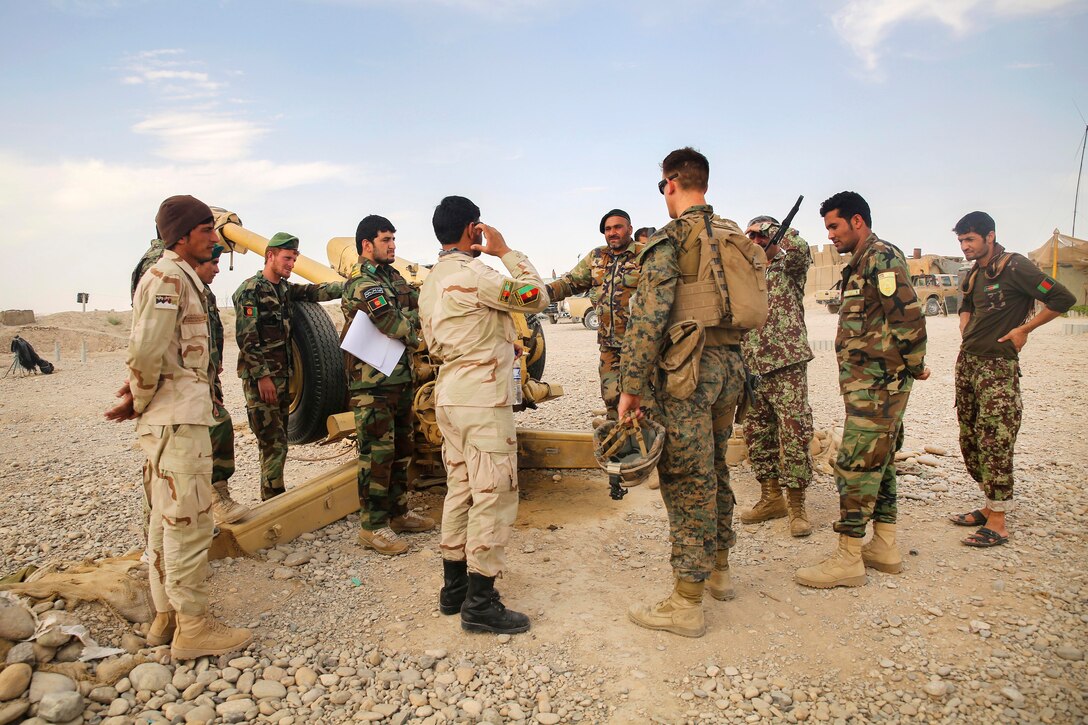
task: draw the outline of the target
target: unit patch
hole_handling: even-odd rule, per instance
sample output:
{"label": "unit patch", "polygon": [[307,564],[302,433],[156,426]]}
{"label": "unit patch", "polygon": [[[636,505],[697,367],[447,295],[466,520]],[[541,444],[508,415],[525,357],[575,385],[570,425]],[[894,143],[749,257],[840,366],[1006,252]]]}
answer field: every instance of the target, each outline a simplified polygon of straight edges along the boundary
{"label": "unit patch", "polygon": [[539,296],[540,290],[536,285],[528,284],[517,289],[517,303],[522,306],[533,303]]}
{"label": "unit patch", "polygon": [[372,315],[381,314],[388,309],[390,305],[386,296],[383,288],[379,286],[373,286],[363,290],[363,297],[366,303],[366,307]]}
{"label": "unit patch", "polygon": [[154,305],[154,309],[169,309],[178,310],[178,300],[177,296],[168,294],[158,294],[155,296]]}
{"label": "unit patch", "polygon": [[892,296],[895,292],[897,284],[896,280],[896,276],[894,271],[879,272],[877,276],[878,282],[878,288],[881,294],[886,297]]}
{"label": "unit patch", "polygon": [[505,304],[509,304],[515,283],[511,280],[507,279],[502,284],[498,297],[498,301]]}
{"label": "unit patch", "polygon": [[1047,276],[1037,285],[1037,290],[1044,295],[1049,293],[1052,289],[1055,283],[1055,282],[1051,277]]}
{"label": "unit patch", "polygon": [[254,306],[250,305],[244,305],[242,309],[244,317],[251,318],[255,316],[255,310]]}

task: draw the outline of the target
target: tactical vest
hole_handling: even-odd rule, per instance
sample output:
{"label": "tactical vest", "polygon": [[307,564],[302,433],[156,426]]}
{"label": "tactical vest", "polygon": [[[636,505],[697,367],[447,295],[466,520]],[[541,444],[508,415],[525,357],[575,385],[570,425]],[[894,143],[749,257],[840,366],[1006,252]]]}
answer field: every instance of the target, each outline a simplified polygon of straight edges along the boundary
{"label": "tactical vest", "polygon": [[678,263],[681,274],[668,325],[690,320],[697,322],[706,330],[706,345],[738,344],[743,332],[762,327],[768,315],[766,272],[767,262],[764,250],[744,236],[734,222],[704,213],[702,223],[695,222],[678,251]]}

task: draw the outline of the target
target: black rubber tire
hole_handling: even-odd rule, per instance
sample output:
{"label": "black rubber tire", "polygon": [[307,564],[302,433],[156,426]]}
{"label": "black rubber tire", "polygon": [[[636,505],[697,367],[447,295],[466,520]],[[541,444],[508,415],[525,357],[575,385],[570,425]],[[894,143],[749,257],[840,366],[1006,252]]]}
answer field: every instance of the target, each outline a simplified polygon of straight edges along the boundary
{"label": "black rubber tire", "polygon": [[589,308],[586,312],[583,322],[584,327],[591,330],[596,330],[600,327],[598,316],[595,310]]}
{"label": "black rubber tire", "polygon": [[[526,368],[531,379],[542,380],[544,372],[546,359],[546,349],[543,328],[540,318],[534,318],[529,321],[529,326],[532,333],[528,355],[528,359],[533,361]],[[536,353],[539,347],[539,357],[533,358]]]}
{"label": "black rubber tire", "polygon": [[931,297],[926,300],[924,308],[924,314],[927,316],[935,316],[941,313],[939,300],[935,297]]}
{"label": "black rubber tire", "polygon": [[293,444],[304,444],[327,435],[327,417],[346,410],[347,398],[347,381],[343,354],[339,347],[339,336],[331,319],[319,304],[310,302],[294,302],[292,310],[292,341],[299,352],[292,363],[302,374],[302,392],[296,408],[288,417],[288,441]]}

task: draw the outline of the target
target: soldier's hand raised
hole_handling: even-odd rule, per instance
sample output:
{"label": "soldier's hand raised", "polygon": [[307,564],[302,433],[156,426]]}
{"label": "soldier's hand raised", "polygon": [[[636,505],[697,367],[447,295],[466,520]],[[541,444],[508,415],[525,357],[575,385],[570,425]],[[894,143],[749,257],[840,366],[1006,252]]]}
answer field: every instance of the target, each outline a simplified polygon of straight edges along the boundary
{"label": "soldier's hand raised", "polygon": [[511,250],[506,243],[502,234],[495,228],[483,223],[478,223],[476,227],[477,231],[482,232],[484,239],[484,244],[472,244],[471,249],[493,256],[501,257]]}

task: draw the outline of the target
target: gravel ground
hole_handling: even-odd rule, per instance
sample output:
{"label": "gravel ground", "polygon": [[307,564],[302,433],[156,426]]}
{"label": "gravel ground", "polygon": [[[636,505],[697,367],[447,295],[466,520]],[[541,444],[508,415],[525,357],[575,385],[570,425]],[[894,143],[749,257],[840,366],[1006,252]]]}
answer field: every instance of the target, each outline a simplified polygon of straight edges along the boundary
{"label": "gravel ground", "polygon": [[[739,596],[729,603],[707,600],[708,635],[693,641],[629,625],[624,609],[634,599],[661,597],[670,586],[666,516],[658,492],[641,486],[619,503],[608,499],[605,476],[596,471],[523,472],[520,514],[500,588],[508,605],[531,614],[533,629],[514,638],[468,635],[435,607],[441,573],[436,534],[416,535],[409,554],[390,560],[358,547],[353,517],[256,556],[213,563],[212,606],[227,622],[255,627],[257,641],[240,656],[173,665],[164,649],[143,649],[144,627],[128,625],[94,603],[69,607],[100,644],[126,646],[134,654],[112,658],[71,679],[38,670],[26,694],[29,669],[10,664],[0,672],[0,723],[18,721],[28,710],[52,721],[127,723],[142,722],[663,722],[1084,722],[1088,692],[1088,585],[1084,563],[1087,509],[1084,420],[1088,336],[1062,336],[1060,320],[1034,334],[1022,356],[1025,416],[1017,451],[1017,492],[1023,505],[1009,520],[1014,536],[1006,547],[980,552],[958,544],[966,530],[949,525],[945,516],[977,507],[980,497],[959,459],[952,388],[958,337],[955,318],[929,319],[931,380],[917,385],[906,414],[906,451],[934,445],[947,451],[930,465],[905,464],[900,475],[900,540],[908,565],[898,577],[870,571],[867,587],[827,591],[805,590],[792,583],[792,572],[831,550],[837,503],[832,477],[819,474],[810,492],[810,511],[818,532],[805,541],[788,538],[784,519],[739,529],[732,565]],[[0,379],[0,576],[23,566],[120,554],[140,545],[139,456],[131,425],[108,424],[101,417],[122,377],[124,353],[92,351],[85,365],[67,353],[54,376]],[[594,333],[570,323],[546,326],[549,382],[563,385],[566,396],[518,417],[520,426],[587,429],[592,411],[599,408]],[[257,449],[246,427],[241,387],[228,375],[226,399],[239,431],[235,496],[248,504],[258,500]],[[816,428],[842,424],[833,353],[821,348],[808,370]],[[349,459],[323,447],[294,447],[286,472],[290,486]],[[12,649],[6,657],[39,666],[41,659],[71,657],[62,645]],[[732,469],[740,507],[751,505],[759,491],[746,463]],[[815,309],[808,316],[815,347],[833,337],[834,317]],[[412,506],[437,516],[442,489],[413,493]],[[47,318],[38,322],[35,344],[51,358]],[[79,319],[64,313],[65,351],[79,330]],[[19,615],[0,601],[0,638]],[[100,319],[87,334],[104,335]]]}

